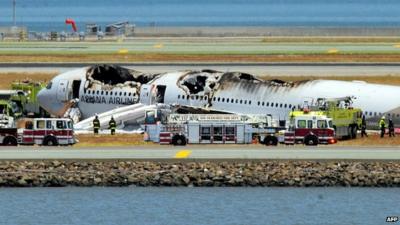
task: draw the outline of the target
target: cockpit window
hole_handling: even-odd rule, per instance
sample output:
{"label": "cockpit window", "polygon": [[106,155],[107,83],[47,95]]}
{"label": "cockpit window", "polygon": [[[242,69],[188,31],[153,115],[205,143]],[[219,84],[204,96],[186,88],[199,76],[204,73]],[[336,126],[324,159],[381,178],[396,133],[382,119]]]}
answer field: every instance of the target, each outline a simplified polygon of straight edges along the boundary
{"label": "cockpit window", "polygon": [[46,87],[46,89],[51,89],[52,85],[52,82],[49,82]]}

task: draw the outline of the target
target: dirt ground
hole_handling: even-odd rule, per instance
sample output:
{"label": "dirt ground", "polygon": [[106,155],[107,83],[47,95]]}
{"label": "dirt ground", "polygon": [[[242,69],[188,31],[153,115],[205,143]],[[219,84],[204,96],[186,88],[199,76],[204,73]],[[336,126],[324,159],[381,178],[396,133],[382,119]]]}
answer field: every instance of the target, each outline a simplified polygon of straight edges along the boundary
{"label": "dirt ground", "polygon": [[10,89],[10,86],[12,82],[17,81],[22,81],[26,80],[39,81],[47,83],[47,81],[51,80],[56,74],[54,73],[19,73],[11,72],[7,72],[5,73],[0,73],[0,89]]}
{"label": "dirt ground", "polygon": [[365,138],[360,138],[362,137],[358,136],[357,139],[350,140],[338,141],[339,142],[335,145],[344,146],[400,146],[400,135],[398,135],[394,137],[390,137],[386,134],[384,138],[380,138],[380,134],[370,134],[369,136]]}
{"label": "dirt ground", "polygon": [[143,141],[143,135],[139,134],[123,134],[109,135],[103,134],[95,136],[96,135],[90,134],[80,134],[76,136],[79,141],[80,142],[77,144],[73,146],[78,147],[79,147],[112,146],[128,146],[143,145],[147,144]]}

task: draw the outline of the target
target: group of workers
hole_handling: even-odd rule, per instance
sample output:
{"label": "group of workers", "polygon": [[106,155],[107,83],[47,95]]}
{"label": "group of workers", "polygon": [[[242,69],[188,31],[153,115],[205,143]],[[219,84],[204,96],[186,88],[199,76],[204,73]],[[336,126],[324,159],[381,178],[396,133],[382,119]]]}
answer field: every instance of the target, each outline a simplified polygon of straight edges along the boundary
{"label": "group of workers", "polygon": [[[380,132],[380,137],[383,138],[385,134],[386,128],[385,116],[382,116],[382,117],[379,122]],[[395,135],[394,124],[391,118],[389,118],[388,128],[389,132],[389,137],[394,137]]]}
{"label": "group of workers", "polygon": [[[100,122],[97,115],[96,115],[93,121],[93,126],[94,134],[98,134],[101,126],[100,127]],[[111,135],[115,135],[116,126],[116,122],[113,117],[112,115],[111,118],[109,122],[109,128],[111,132]]]}
{"label": "group of workers", "polygon": [[[388,126],[386,126],[386,120],[385,116],[382,116],[379,122],[380,133],[380,137],[383,138],[386,132],[386,128],[388,128],[388,131],[389,137],[393,137],[395,136],[395,132],[393,120],[390,118],[389,117]],[[361,137],[368,137],[367,133],[366,132],[367,125],[366,124],[365,116],[363,116],[361,126]]]}

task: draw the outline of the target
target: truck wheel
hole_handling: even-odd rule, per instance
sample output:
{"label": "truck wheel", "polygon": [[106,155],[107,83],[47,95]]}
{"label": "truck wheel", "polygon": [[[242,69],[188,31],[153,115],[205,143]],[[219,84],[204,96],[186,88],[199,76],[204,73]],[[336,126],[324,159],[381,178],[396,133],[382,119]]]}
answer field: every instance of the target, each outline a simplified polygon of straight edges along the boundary
{"label": "truck wheel", "polygon": [[186,139],[184,135],[175,135],[172,140],[172,143],[177,146],[182,146],[186,145]]}
{"label": "truck wheel", "polygon": [[352,126],[348,126],[347,131],[348,129],[347,134],[347,136],[345,136],[345,139],[352,139],[353,134],[352,133],[353,131]]}
{"label": "truck wheel", "polygon": [[267,136],[264,140],[264,144],[268,146],[276,146],[278,143],[278,139],[274,136]]}
{"label": "truck wheel", "polygon": [[314,135],[308,135],[310,136],[306,136],[304,139],[304,144],[309,146],[313,146],[318,145],[318,138]]}
{"label": "truck wheel", "polygon": [[50,137],[46,137],[43,141],[43,145],[48,146],[54,146],[58,145],[58,143],[55,137],[49,136]]}
{"label": "truck wheel", "polygon": [[354,126],[353,124],[351,131],[351,138],[354,139],[357,137],[357,126]]}
{"label": "truck wheel", "polygon": [[3,145],[10,146],[17,146],[18,143],[15,137],[7,136],[3,141]]}

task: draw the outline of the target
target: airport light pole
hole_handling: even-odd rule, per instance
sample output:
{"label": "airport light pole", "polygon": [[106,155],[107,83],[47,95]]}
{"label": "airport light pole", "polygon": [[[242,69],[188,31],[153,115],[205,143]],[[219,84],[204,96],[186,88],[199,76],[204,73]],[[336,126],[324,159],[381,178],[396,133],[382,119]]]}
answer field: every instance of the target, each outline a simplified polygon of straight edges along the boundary
{"label": "airport light pole", "polygon": [[13,0],[13,26],[16,26],[16,0]]}

